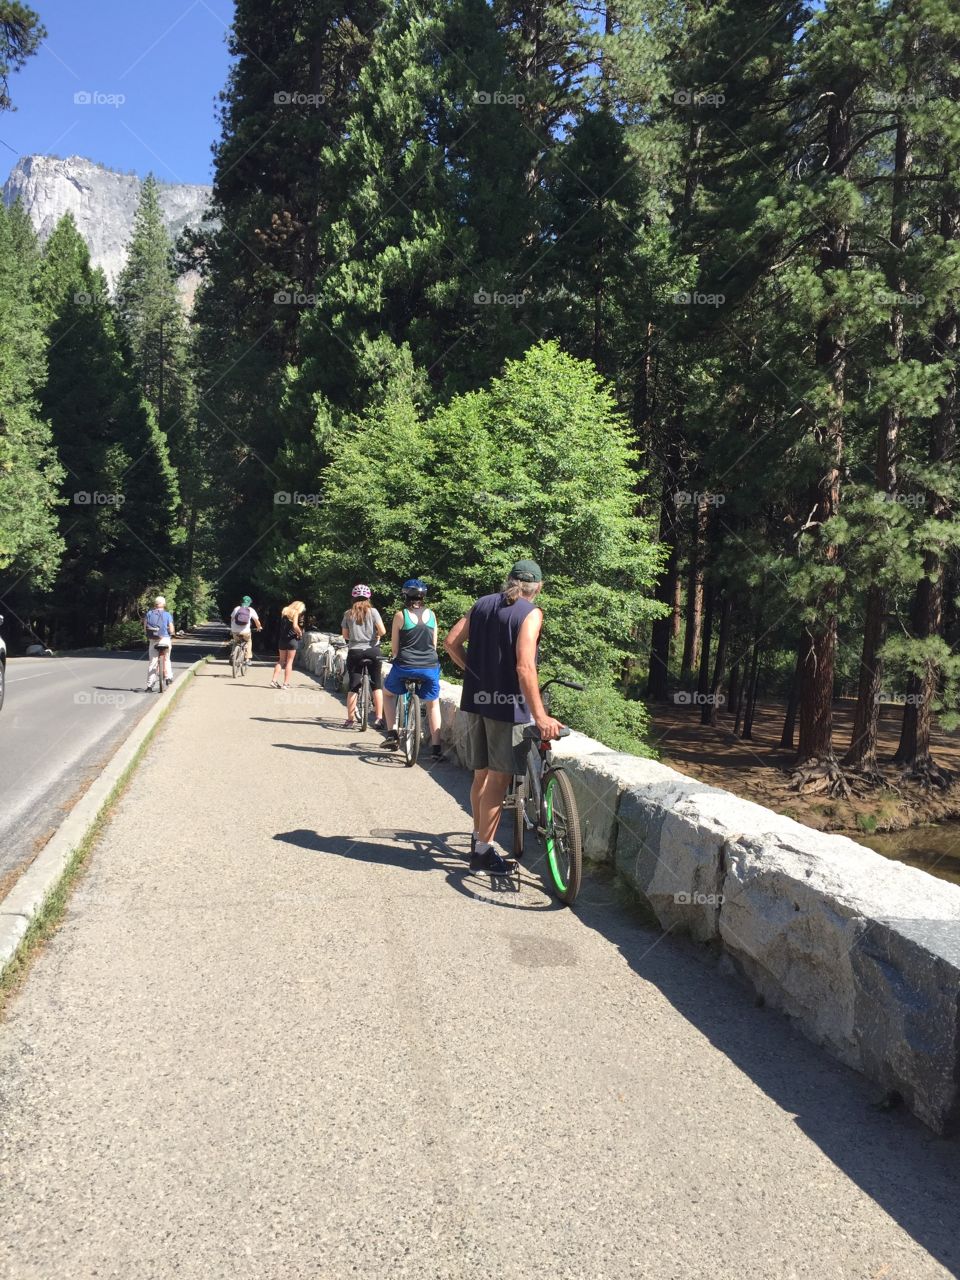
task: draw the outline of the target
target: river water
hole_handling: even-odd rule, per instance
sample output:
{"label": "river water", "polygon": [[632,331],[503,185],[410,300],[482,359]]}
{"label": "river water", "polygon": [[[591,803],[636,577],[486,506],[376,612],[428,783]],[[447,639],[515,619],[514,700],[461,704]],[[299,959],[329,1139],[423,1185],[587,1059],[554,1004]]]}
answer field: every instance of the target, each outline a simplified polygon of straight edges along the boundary
{"label": "river water", "polygon": [[960,820],[953,820],[938,824],[914,827],[904,831],[854,837],[856,841],[890,858],[924,870],[940,878],[960,884]]}

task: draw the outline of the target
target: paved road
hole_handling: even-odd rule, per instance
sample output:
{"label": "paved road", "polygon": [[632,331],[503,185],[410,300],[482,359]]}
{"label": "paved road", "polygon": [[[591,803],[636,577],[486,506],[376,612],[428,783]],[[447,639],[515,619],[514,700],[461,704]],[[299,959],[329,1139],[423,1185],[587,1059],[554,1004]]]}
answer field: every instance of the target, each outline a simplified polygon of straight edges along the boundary
{"label": "paved road", "polygon": [[466,870],[465,777],[450,764],[407,771],[362,734],[337,728],[343,707],[302,676],[286,695],[267,689],[265,666],[241,685],[210,664],[165,724],[96,850],[63,927],[41,955],[0,1029],[0,1275],[13,1280],[295,1278],[643,1280],[939,1280],[957,1271],[958,1144],[936,1140],[907,1115],[873,1110],[874,1091],[716,973],[699,950],[646,928],[608,880],[589,879],[582,910],[555,909],[529,874],[518,895]]}
{"label": "paved road", "polygon": [[[156,697],[145,693],[146,648],[142,654],[103,651],[72,654],[51,658],[12,658],[8,661],[6,698],[0,718],[0,897],[48,839],[53,831]],[[202,628],[174,645],[174,672],[183,671],[227,633],[216,628]]]}

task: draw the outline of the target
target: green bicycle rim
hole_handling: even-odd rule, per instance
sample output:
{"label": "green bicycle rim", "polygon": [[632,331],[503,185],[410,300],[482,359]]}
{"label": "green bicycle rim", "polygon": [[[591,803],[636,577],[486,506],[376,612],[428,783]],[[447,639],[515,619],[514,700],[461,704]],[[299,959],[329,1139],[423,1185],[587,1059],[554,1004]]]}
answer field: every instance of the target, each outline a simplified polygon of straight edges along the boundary
{"label": "green bicycle rim", "polygon": [[565,894],[568,889],[568,884],[564,879],[558,863],[556,843],[553,833],[553,794],[555,786],[555,781],[552,777],[548,780],[545,792],[546,834],[545,843],[549,869],[557,891],[561,894]]}

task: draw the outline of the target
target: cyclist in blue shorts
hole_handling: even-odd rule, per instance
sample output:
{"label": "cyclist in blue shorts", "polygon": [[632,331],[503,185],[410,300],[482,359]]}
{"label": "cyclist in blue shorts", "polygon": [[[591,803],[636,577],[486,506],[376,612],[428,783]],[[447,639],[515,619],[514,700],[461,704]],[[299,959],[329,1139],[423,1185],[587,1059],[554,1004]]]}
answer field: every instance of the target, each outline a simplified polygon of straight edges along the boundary
{"label": "cyclist in blue shorts", "polygon": [[442,752],[440,742],[441,720],[439,704],[440,672],[437,644],[437,621],[434,612],[426,606],[427,585],[421,579],[409,579],[402,586],[404,608],[395,612],[391,635],[391,653],[393,665],[384,682],[385,700],[385,716],[388,728],[383,746],[389,750],[397,747],[396,731],[392,727],[395,715],[395,698],[404,694],[404,679],[417,678],[420,682],[419,696],[426,708],[432,744],[431,751],[433,759],[440,759]]}

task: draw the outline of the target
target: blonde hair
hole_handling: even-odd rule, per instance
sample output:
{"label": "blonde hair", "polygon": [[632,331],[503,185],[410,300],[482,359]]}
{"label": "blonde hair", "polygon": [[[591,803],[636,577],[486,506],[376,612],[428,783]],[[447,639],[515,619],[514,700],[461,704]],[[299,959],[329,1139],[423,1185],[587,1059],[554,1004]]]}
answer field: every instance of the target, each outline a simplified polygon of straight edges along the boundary
{"label": "blonde hair", "polygon": [[305,603],[301,601],[294,601],[282,610],[282,616],[292,623],[298,623],[300,615],[304,613],[306,608]]}
{"label": "blonde hair", "polygon": [[367,599],[360,599],[353,604],[350,611],[351,616],[355,624],[359,626],[363,625],[369,612],[372,607],[371,601]]}

